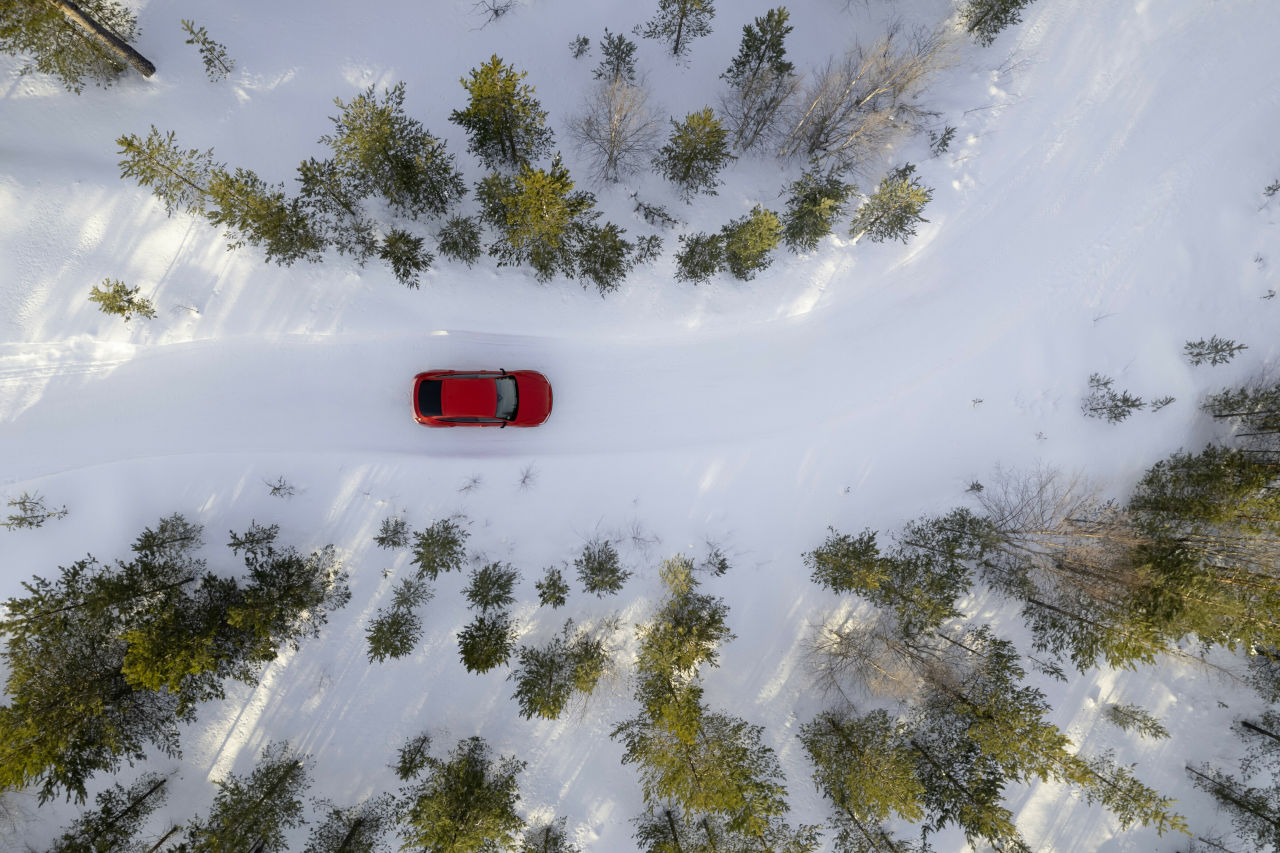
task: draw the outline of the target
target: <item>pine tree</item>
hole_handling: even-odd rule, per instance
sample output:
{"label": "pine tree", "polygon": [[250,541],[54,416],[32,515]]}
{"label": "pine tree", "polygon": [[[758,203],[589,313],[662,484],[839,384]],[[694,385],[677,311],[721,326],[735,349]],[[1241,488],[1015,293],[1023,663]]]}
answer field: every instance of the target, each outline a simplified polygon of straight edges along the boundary
{"label": "pine tree", "polygon": [[550,822],[526,829],[518,853],[582,853],[581,848],[569,841],[565,830],[566,818],[560,817]]}
{"label": "pine tree", "polygon": [[425,239],[398,228],[391,228],[385,235],[378,251],[379,258],[387,264],[399,283],[416,290],[419,285],[419,275],[428,269],[434,257],[425,247]]}
{"label": "pine tree", "polygon": [[469,267],[480,257],[482,251],[481,240],[481,228],[474,218],[465,216],[455,216],[448,219],[437,234],[437,249],[447,258],[464,263]]}
{"label": "pine tree", "polygon": [[865,530],[855,538],[832,530],[823,545],[803,557],[814,582],[836,592],[856,592],[876,604],[892,610],[904,635],[910,637],[937,628],[945,621],[960,614],[955,602],[970,589],[972,581],[970,562],[981,557],[984,551],[987,531],[983,522],[967,510],[960,509],[941,517],[913,522],[903,529],[900,545],[887,554],[881,554],[874,531]]}
{"label": "pine tree", "polygon": [[291,749],[287,742],[276,742],[267,746],[254,769],[248,776],[231,775],[215,783],[218,789],[208,817],[194,819],[188,824],[184,849],[190,853],[231,853],[241,851],[259,851],[263,853],[284,853],[287,849],[287,831],[305,823],[302,797],[310,783],[309,762]]}
{"label": "pine tree", "polygon": [[509,564],[494,562],[475,569],[471,572],[468,585],[463,589],[470,608],[482,612],[493,609],[505,609],[515,601],[514,587],[519,575]]}
{"label": "pine tree", "polygon": [[594,285],[602,296],[617,290],[635,264],[637,246],[624,238],[622,229],[612,223],[606,222],[603,226],[589,225],[583,228],[576,249],[574,263],[578,277],[582,280],[585,287],[588,281]]}
{"label": "pine tree", "polygon": [[499,238],[489,247],[489,253],[498,258],[499,266],[529,263],[539,281],[548,281],[558,273],[572,278],[576,273],[576,255],[582,231],[599,214],[594,211],[595,197],[589,193],[575,190],[567,169],[556,157],[549,170],[537,169],[522,163],[516,175],[492,174],[481,181],[476,193],[482,205],[482,218],[499,233]]}
{"label": "pine tree", "polygon": [[882,711],[874,711],[861,717],[829,710],[801,727],[799,737],[809,758],[816,786],[835,810],[836,846],[837,851],[879,851],[883,853],[906,853],[913,848],[888,832],[883,823],[894,816],[913,823],[922,819],[924,788],[916,776],[915,756],[907,727]]}
{"label": "pine tree", "polygon": [[782,217],[784,241],[791,251],[799,253],[815,250],[821,239],[834,231],[834,223],[845,215],[848,199],[858,191],[856,185],[844,182],[838,173],[812,168],[803,172],[798,180],[789,185],[787,211]]}
{"label": "pine tree", "polygon": [[434,853],[468,853],[479,851],[511,849],[524,823],[514,810],[518,799],[517,778],[527,764],[509,755],[493,760],[487,743],[478,736],[460,741],[447,760],[426,756],[419,782],[405,791],[407,806],[402,819],[401,829],[406,848],[415,848]]}
{"label": "pine tree", "polygon": [[688,114],[682,122],[671,121],[673,131],[667,143],[660,148],[653,162],[655,169],[666,178],[676,184],[683,199],[688,203],[700,192],[716,196],[716,189],[721,183],[717,177],[722,168],[736,158],[729,152],[727,131],[709,106],[700,111]]}
{"label": "pine tree", "polygon": [[727,267],[724,236],[720,233],[712,234],[702,232],[690,235],[680,235],[679,240],[680,248],[676,253],[675,259],[677,264],[675,278],[679,281],[687,281],[696,285],[707,281]]}
{"label": "pine tree", "polygon": [[380,101],[373,85],[347,103],[335,98],[340,114],[332,118],[334,134],[321,137],[320,141],[331,148],[338,173],[352,196],[358,198],[376,195],[386,200],[393,212],[415,219],[424,216],[444,216],[465,193],[463,177],[444,143],[429,133],[419,121],[408,116],[404,110],[405,84],[400,82],[384,92]]}
{"label": "pine tree", "polygon": [[1270,788],[1255,788],[1229,774],[1203,765],[1196,767],[1188,765],[1187,771],[1196,787],[1208,792],[1230,816],[1237,835],[1255,846],[1257,850],[1280,849],[1280,785],[1274,785]]}
{"label": "pine tree", "polygon": [[484,611],[457,633],[460,659],[467,671],[481,674],[508,662],[515,647],[515,627],[509,613],[502,611],[494,612]]}
{"label": "pine tree", "polygon": [[202,152],[197,149],[183,150],[177,146],[174,131],[163,134],[153,125],[146,139],[130,134],[123,135],[116,140],[122,158],[119,163],[122,178],[134,178],[140,186],[149,188],[164,205],[167,216],[179,210],[192,215],[204,216],[207,208],[210,183],[215,170],[224,170],[223,166],[214,161],[212,148]]}
{"label": "pine tree", "polygon": [[543,578],[534,584],[539,594],[539,602],[541,606],[549,606],[556,609],[562,606],[566,603],[568,593],[570,589],[559,568],[553,566],[546,569]]}
{"label": "pine tree", "polygon": [[198,46],[206,74],[211,81],[216,82],[227,77],[235,66],[234,60],[230,59],[225,46],[210,38],[205,27],[196,27],[192,20],[181,19],[181,29],[190,36],[185,43]]}
{"label": "pine tree", "polygon": [[1212,366],[1229,363],[1240,350],[1248,349],[1247,345],[1238,344],[1234,341],[1221,338],[1214,335],[1207,341],[1203,339],[1185,342],[1184,352],[1192,366],[1198,366],[1206,362]]}
{"label": "pine tree", "polygon": [[287,198],[282,185],[269,185],[249,169],[236,168],[233,174],[216,167],[210,175],[207,191],[209,208],[205,214],[211,224],[223,227],[229,250],[248,244],[263,248],[267,261],[288,266],[299,260],[318,261],[325,245],[322,237],[313,227],[301,200]]}
{"label": "pine tree", "polygon": [[598,598],[617,593],[633,573],[623,568],[617,551],[609,540],[596,538],[585,544],[581,553],[573,560],[579,580],[586,592],[595,594]]}
{"label": "pine tree", "polygon": [[127,645],[122,636],[136,620],[136,614],[165,609],[203,574],[203,563],[192,554],[199,543],[199,528],[174,515],[140,536],[134,546],[137,559],[107,567],[90,557],[60,569],[56,581],[37,577],[23,584],[25,596],[6,600],[0,633],[4,637],[5,689],[10,704],[0,707],[0,791],[34,787],[42,803],[60,792],[84,801],[87,779],[97,771],[115,771],[121,763],[142,760],[149,746],[171,756],[177,753],[177,720],[192,716],[175,694],[140,688],[124,676]]}
{"label": "pine tree", "polygon": [[513,168],[528,164],[549,152],[552,147],[552,132],[546,125],[547,114],[534,96],[534,88],[522,82],[527,74],[505,65],[495,53],[489,61],[460,81],[470,98],[466,110],[453,110],[449,119],[467,132],[469,150],[489,169]]}
{"label": "pine tree", "polygon": [[433,760],[430,753],[432,739],[429,733],[424,732],[407,740],[397,751],[397,761],[393,768],[401,781],[410,781],[419,775]]}
{"label": "pine tree", "polygon": [[60,519],[66,517],[68,511],[65,506],[58,509],[51,509],[46,506],[43,498],[38,492],[33,494],[24,491],[19,497],[8,499],[6,503],[8,507],[17,510],[8,515],[4,522],[0,522],[0,526],[10,530],[39,528],[50,519]]}
{"label": "pine tree", "polygon": [[748,215],[733,220],[722,228],[725,262],[731,274],[739,280],[752,280],[759,271],[767,268],[771,262],[770,253],[777,247],[782,235],[782,226],[776,214],[756,205]]}
{"label": "pine tree", "polygon": [[96,809],[84,812],[48,848],[47,853],[141,853],[146,847],[136,838],[152,813],[164,803],[167,778],[153,773],[141,777],[127,789],[117,783],[95,795]]}
{"label": "pine tree", "polygon": [[126,323],[135,315],[150,319],[155,318],[156,313],[152,303],[146,298],[138,296],[139,287],[130,288],[121,281],[109,278],[94,287],[88,300],[98,304],[103,313],[121,316]]}
{"label": "pine tree", "polygon": [[1169,737],[1169,732],[1160,722],[1158,718],[1138,705],[1121,703],[1110,703],[1103,709],[1106,719],[1124,731],[1136,731],[1142,738],[1165,739]]}
{"label": "pine tree", "polygon": [[611,34],[606,27],[600,45],[602,60],[593,73],[594,79],[601,80],[611,84],[617,82],[634,84],[636,79],[635,55],[637,46],[623,34]]}
{"label": "pine tree", "polygon": [[723,108],[732,128],[735,148],[746,150],[752,147],[773,129],[779,112],[798,89],[799,79],[794,72],[794,65],[786,58],[784,40],[793,28],[788,22],[790,14],[785,7],[778,7],[755,19],[753,23],[743,27],[743,34],[738,53],[722,77],[730,86],[730,94],[724,99]]}
{"label": "pine tree", "polygon": [[408,545],[410,533],[407,521],[402,517],[394,516],[382,520],[378,534],[374,538],[375,545],[383,549],[399,549]]}
{"label": "pine tree", "polygon": [[385,838],[395,822],[396,810],[394,797],[385,794],[370,797],[357,804],[343,808],[324,803],[328,808],[324,819],[312,829],[304,853],[389,853],[390,847]]}
{"label": "pine tree", "polygon": [[457,519],[440,519],[414,536],[412,563],[417,566],[417,578],[434,581],[440,573],[460,570],[465,560],[465,544],[469,535]]}
{"label": "pine tree", "polygon": [[967,31],[972,34],[981,45],[988,46],[994,42],[996,36],[1003,30],[1020,22],[1022,9],[1028,5],[1032,0],[969,0],[961,10],[961,18]]}
{"label": "pine tree", "polygon": [[[104,88],[115,81],[127,68],[121,57],[76,24],[54,4],[43,0],[12,0],[4,5],[4,16],[0,21],[0,52],[28,58],[20,73],[38,72],[52,75],[70,92],[81,93],[87,79]],[[113,0],[81,0],[77,4],[80,10],[124,42],[132,41],[137,31],[136,15],[124,5]]]}
{"label": "pine tree", "polygon": [[1275,467],[1251,453],[1210,444],[1199,455],[1177,452],[1149,468],[1130,497],[1129,510],[1151,534],[1166,533],[1177,536],[1209,536],[1231,529],[1262,535],[1280,534],[1280,492],[1271,487],[1275,477]]}
{"label": "pine tree", "polygon": [[873,242],[882,242],[889,239],[899,239],[905,244],[915,234],[918,222],[927,222],[920,213],[931,199],[933,190],[920,184],[918,178],[914,176],[915,166],[909,163],[890,172],[881,182],[877,189],[855,213],[849,232],[856,240],[864,235]]}
{"label": "pine tree", "polygon": [[255,665],[275,660],[279,647],[286,644],[296,648],[303,637],[317,637],[330,612],[345,606],[350,597],[346,571],[342,568],[331,545],[304,557],[291,546],[277,548],[278,525],[263,526],[252,523],[243,535],[232,532],[229,544],[234,554],[241,555],[248,571],[242,600],[228,611],[225,621],[243,637],[245,659]]}
{"label": "pine tree", "polygon": [[405,578],[398,583],[393,593],[392,603],[389,608],[380,608],[366,630],[368,658],[372,662],[380,662],[388,658],[398,659],[411,653],[422,636],[422,618],[415,610],[433,597],[433,593],[425,581],[417,578]]}
{"label": "pine tree", "polygon": [[1126,419],[1136,410],[1143,408],[1145,404],[1141,398],[1124,391],[1117,393],[1112,387],[1114,379],[1094,372],[1089,379],[1089,393],[1081,402],[1081,411],[1087,417],[1104,419],[1109,423],[1118,423]]}
{"label": "pine tree", "polygon": [[658,10],[655,16],[637,30],[644,37],[667,42],[673,57],[680,58],[688,53],[693,39],[708,35],[711,31],[710,22],[715,13],[712,0],[658,0]]}
{"label": "pine tree", "polygon": [[571,619],[563,627],[561,633],[545,646],[522,646],[518,654],[518,664],[509,677],[516,682],[515,698],[523,718],[557,719],[575,693],[590,696],[609,664],[609,657],[601,640],[574,629]]}
{"label": "pine tree", "polygon": [[308,158],[298,166],[299,198],[307,213],[312,227],[325,243],[332,246],[341,254],[349,255],[362,265],[379,251],[378,227],[366,212],[357,186],[345,176],[334,158],[322,160]]}

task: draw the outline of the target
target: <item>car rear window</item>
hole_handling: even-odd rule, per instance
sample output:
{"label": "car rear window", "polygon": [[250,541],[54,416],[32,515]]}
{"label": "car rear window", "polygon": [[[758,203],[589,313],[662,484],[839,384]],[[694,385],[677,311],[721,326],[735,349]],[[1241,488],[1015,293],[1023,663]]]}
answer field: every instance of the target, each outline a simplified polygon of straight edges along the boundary
{"label": "car rear window", "polygon": [[441,402],[441,392],[442,380],[427,379],[419,382],[417,392],[417,408],[420,415],[427,416],[438,416],[442,415]]}

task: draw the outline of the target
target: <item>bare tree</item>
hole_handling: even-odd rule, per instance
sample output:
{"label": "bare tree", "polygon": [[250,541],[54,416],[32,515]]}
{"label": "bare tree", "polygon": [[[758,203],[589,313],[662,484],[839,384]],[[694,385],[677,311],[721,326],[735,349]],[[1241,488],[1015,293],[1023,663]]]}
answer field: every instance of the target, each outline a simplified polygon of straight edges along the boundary
{"label": "bare tree", "polygon": [[785,158],[817,159],[855,168],[874,150],[898,134],[915,127],[930,114],[919,102],[919,92],[930,77],[947,63],[951,43],[942,29],[932,30],[918,29],[906,34],[896,21],[869,49],[857,43],[843,58],[830,60],[812,74],[800,98],[793,103],[779,147],[779,155]]}
{"label": "bare tree", "polygon": [[618,76],[597,86],[586,95],[582,113],[571,122],[570,132],[582,153],[590,159],[595,177],[600,181],[616,182],[625,174],[635,171],[650,158],[660,135],[660,120],[649,105],[647,92],[642,85],[632,84]]}

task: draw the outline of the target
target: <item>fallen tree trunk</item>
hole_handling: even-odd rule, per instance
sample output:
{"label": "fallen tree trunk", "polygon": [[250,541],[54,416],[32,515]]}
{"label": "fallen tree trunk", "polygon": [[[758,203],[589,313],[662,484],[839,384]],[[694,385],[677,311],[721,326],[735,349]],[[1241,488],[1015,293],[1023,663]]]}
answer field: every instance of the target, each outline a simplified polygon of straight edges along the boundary
{"label": "fallen tree trunk", "polygon": [[123,61],[137,70],[145,77],[149,78],[155,73],[156,67],[116,34],[96,21],[71,0],[48,0],[51,4],[59,9],[67,18]]}

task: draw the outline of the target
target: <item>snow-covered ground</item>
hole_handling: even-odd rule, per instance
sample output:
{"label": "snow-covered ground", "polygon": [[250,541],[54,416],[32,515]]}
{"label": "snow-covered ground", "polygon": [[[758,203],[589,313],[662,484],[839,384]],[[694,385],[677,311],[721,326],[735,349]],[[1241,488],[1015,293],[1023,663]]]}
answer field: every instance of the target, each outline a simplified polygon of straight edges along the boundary
{"label": "snow-covered ground", "polygon": [[[403,739],[427,728],[445,743],[475,733],[530,762],[520,784],[527,815],[567,814],[573,837],[591,851],[631,850],[629,819],[642,810],[638,784],[607,732],[633,710],[626,667],[585,707],[553,724],[521,721],[502,672],[470,676],[457,661],[454,633],[468,620],[456,574],[438,582],[422,649],[397,663],[367,664],[363,628],[407,564],[370,541],[382,518],[402,512],[415,527],[461,512],[477,559],[506,559],[522,571],[518,615],[524,639],[550,638],[565,618],[642,621],[657,591],[660,558],[721,546],[734,569],[706,587],[727,600],[736,637],[706,680],[708,702],[764,725],[787,770],[794,823],[823,820],[796,737],[796,726],[824,707],[797,655],[810,627],[844,604],[809,583],[800,555],[820,543],[827,528],[886,527],[964,502],[966,486],[1004,468],[1042,464],[1086,472],[1118,496],[1157,458],[1208,439],[1197,398],[1276,361],[1280,250],[1280,199],[1265,205],[1261,189],[1280,176],[1279,6],[1269,0],[1039,0],[989,49],[963,41],[924,99],[958,134],[948,153],[930,159],[925,139],[904,142],[885,162],[913,161],[935,197],[909,246],[828,239],[810,256],[785,254],[751,283],[722,278],[698,287],[673,282],[674,231],[664,256],[606,299],[562,279],[539,286],[526,271],[437,262],[418,292],[403,289],[378,265],[267,266],[253,249],[227,253],[217,230],[183,215],[168,218],[148,192],[118,178],[115,137],[156,127],[283,182],[330,128],[333,97],[406,80],[409,110],[456,152],[471,183],[482,175],[447,113],[465,103],[458,79],[494,53],[529,73],[574,174],[587,175],[565,132],[591,81],[603,28],[622,33],[651,16],[655,2],[529,0],[483,28],[470,0],[336,4],[148,1],[139,8],[141,51],[161,70],[76,97],[0,58],[0,495],[38,491],[71,514],[38,530],[0,533],[0,597],[80,556],[121,557],[140,529],[175,510],[207,526],[210,565],[233,567],[222,536],[255,520],[281,523],[283,540],[307,549],[334,542],[352,574],[353,599],[320,636],[268,668],[258,689],[235,689],[184,732],[181,774],[161,819],[180,821],[207,808],[211,778],[248,769],[266,741],[286,738],[315,757],[315,793],[344,803],[396,785],[387,764]],[[1226,726],[1256,701],[1240,689],[1174,664],[1133,674],[1103,672],[1047,685],[1060,723],[1090,753],[1111,747],[1147,781],[1173,795],[1200,835],[1227,825],[1183,776],[1183,761],[1229,759],[1237,747]],[[408,381],[416,371],[441,366],[541,369],[555,385],[556,412],[539,430],[428,432],[408,416]],[[748,155],[728,169],[720,194],[684,207],[655,175],[596,190],[607,216],[637,235],[654,231],[631,212],[630,192],[667,205],[694,230],[712,230],[758,203],[775,208],[799,166]],[[640,38],[639,66],[660,110],[675,117],[714,102],[743,25],[769,6],[721,0],[713,31],[679,64]],[[806,72],[854,40],[872,41],[893,15],[935,24],[953,11],[948,0],[793,0],[789,56]],[[1044,851],[1176,851],[1187,840],[1128,832],[1054,785],[1016,791],[1009,802],[1031,844]],[[601,601],[575,590],[564,611],[537,610],[533,581],[598,535],[613,539],[636,574],[619,597]],[[1148,399],[1172,394],[1178,402],[1114,426],[1081,417],[1078,404],[1093,371]],[[86,301],[90,288],[110,276],[141,287],[160,316],[125,324]],[[1137,702],[1163,718],[1174,739],[1145,744],[1100,721],[1105,701]],[[230,80],[210,84],[178,26],[192,17],[238,61]],[[1230,366],[1191,368],[1182,343],[1215,334],[1249,345]],[[39,847],[73,810],[30,803],[26,840]],[[1017,638],[1017,612],[980,600],[973,611]],[[578,33],[593,39],[592,55],[575,61],[567,46]],[[266,482],[283,476],[298,489],[290,499],[269,496]],[[623,663],[632,642],[630,629],[617,635]]]}

